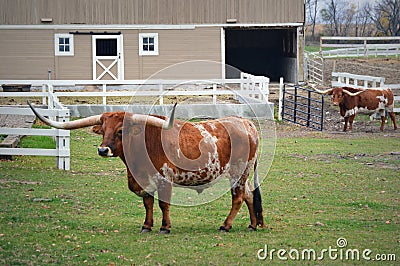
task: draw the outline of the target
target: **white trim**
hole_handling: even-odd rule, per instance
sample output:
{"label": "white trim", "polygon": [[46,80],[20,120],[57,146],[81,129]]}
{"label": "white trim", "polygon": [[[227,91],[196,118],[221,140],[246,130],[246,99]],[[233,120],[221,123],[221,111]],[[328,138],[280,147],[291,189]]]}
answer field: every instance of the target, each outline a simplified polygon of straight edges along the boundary
{"label": "white trim", "polygon": [[98,24],[90,25],[76,25],[72,24],[50,25],[0,25],[0,30],[4,29],[9,30],[39,29],[66,30],[116,30],[149,29],[153,30],[174,29],[194,29],[197,27],[226,27],[224,28],[233,27],[295,27],[304,26],[304,23],[269,23],[261,24],[263,23],[251,24],[240,24],[234,23],[236,24],[183,24],[179,25],[161,24],[143,24],[139,25],[125,24],[118,24],[96,25]]}
{"label": "white trim", "polygon": [[[120,35],[92,35],[92,72],[93,76],[92,76],[94,80],[101,80],[104,75],[108,74],[115,80],[124,80],[124,62],[123,57],[124,59],[123,48],[123,34]],[[97,56],[96,51],[96,39],[117,39],[117,56]],[[117,77],[109,70],[117,63]],[[100,61],[105,59],[114,60],[112,63],[106,66]],[[97,74],[97,64],[101,67],[103,72]]]}
{"label": "white trim", "polygon": [[123,34],[121,34],[119,38],[119,43],[118,41],[119,49],[118,47],[119,53],[119,60],[118,71],[119,79],[124,80],[124,47],[123,38]]}
{"label": "white trim", "polygon": [[221,49],[221,78],[224,79],[226,78],[226,68],[225,63],[226,65],[226,60],[225,41],[226,43],[225,34],[225,29],[223,28],[221,28],[221,43],[220,41]]}
{"label": "white trim", "polygon": [[[159,55],[159,44],[158,33],[139,33],[139,56],[155,56]],[[153,42],[154,49],[153,51],[149,50],[144,50],[143,47],[144,46],[143,41],[144,38],[153,38],[154,40],[154,44]]]}
{"label": "white trim", "polygon": [[[54,34],[54,46],[55,56],[74,56],[74,37],[72,34],[66,33],[58,33]],[[69,43],[68,45],[64,45],[69,47],[69,51],[61,51],[59,50],[60,46],[59,41],[60,38],[69,39]]]}

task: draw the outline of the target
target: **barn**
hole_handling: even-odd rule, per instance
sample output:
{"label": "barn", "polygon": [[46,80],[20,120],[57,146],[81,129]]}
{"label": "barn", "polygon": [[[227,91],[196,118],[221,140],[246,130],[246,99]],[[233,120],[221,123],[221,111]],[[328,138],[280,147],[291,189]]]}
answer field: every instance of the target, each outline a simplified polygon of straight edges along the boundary
{"label": "barn", "polygon": [[231,78],[237,75],[224,66],[226,64],[248,73],[267,76],[273,81],[283,77],[286,81],[295,82],[303,80],[303,33],[305,18],[304,0],[101,0],[0,0],[0,79],[18,79],[95,80],[126,80],[145,79],[164,68],[178,63],[193,60],[207,60],[223,63],[217,67],[203,69],[201,73],[194,73],[188,69],[180,74],[192,78],[199,76],[210,78]]}

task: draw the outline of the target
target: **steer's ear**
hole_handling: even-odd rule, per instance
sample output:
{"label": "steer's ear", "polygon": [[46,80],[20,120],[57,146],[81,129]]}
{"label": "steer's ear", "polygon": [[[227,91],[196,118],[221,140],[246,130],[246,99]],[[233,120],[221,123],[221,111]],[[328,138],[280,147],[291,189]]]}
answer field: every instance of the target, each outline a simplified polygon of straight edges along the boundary
{"label": "steer's ear", "polygon": [[102,126],[100,125],[95,125],[94,127],[93,125],[92,131],[97,134],[102,135],[103,133]]}

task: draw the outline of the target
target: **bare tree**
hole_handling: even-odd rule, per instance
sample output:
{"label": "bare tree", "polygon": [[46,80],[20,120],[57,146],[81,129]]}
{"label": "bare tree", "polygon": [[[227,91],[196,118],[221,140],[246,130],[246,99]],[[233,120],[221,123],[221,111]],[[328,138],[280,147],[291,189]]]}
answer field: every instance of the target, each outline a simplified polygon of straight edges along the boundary
{"label": "bare tree", "polygon": [[329,0],[327,4],[326,8],[322,9],[321,12],[322,20],[327,24],[328,32],[329,35],[337,36],[341,36],[342,34],[342,29],[345,16],[345,11],[346,3],[342,0]]}
{"label": "bare tree", "polygon": [[340,33],[342,36],[346,36],[350,35],[350,32],[354,25],[354,23],[357,11],[358,11],[355,5],[353,4],[351,4],[342,9],[342,16],[343,16],[340,20],[341,22],[339,28],[340,26]]}
{"label": "bare tree", "polygon": [[355,36],[370,36],[373,34],[374,30],[370,25],[374,23],[373,22],[369,13],[369,10],[371,10],[371,7],[369,3],[363,3],[365,4],[360,7],[358,7],[358,10],[355,16],[355,26],[354,33],[355,31]]}
{"label": "bare tree", "polygon": [[382,34],[386,36],[400,36],[400,0],[381,0],[376,3],[374,7],[369,9],[368,12],[371,18],[376,26],[378,33]]}
{"label": "bare tree", "polygon": [[306,23],[311,26],[311,39],[314,40],[315,38],[315,27],[317,22],[318,10],[318,0],[306,0],[306,9],[307,19],[309,22],[310,23]]}

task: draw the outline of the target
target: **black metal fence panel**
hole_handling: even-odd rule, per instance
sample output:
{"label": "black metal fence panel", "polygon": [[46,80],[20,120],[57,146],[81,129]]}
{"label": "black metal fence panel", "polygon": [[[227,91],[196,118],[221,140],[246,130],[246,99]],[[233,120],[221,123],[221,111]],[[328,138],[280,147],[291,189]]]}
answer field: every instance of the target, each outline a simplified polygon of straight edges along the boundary
{"label": "black metal fence panel", "polygon": [[323,115],[324,95],[310,89],[298,86],[289,85],[285,84],[283,90],[282,119],[290,122],[321,131],[323,130]]}

